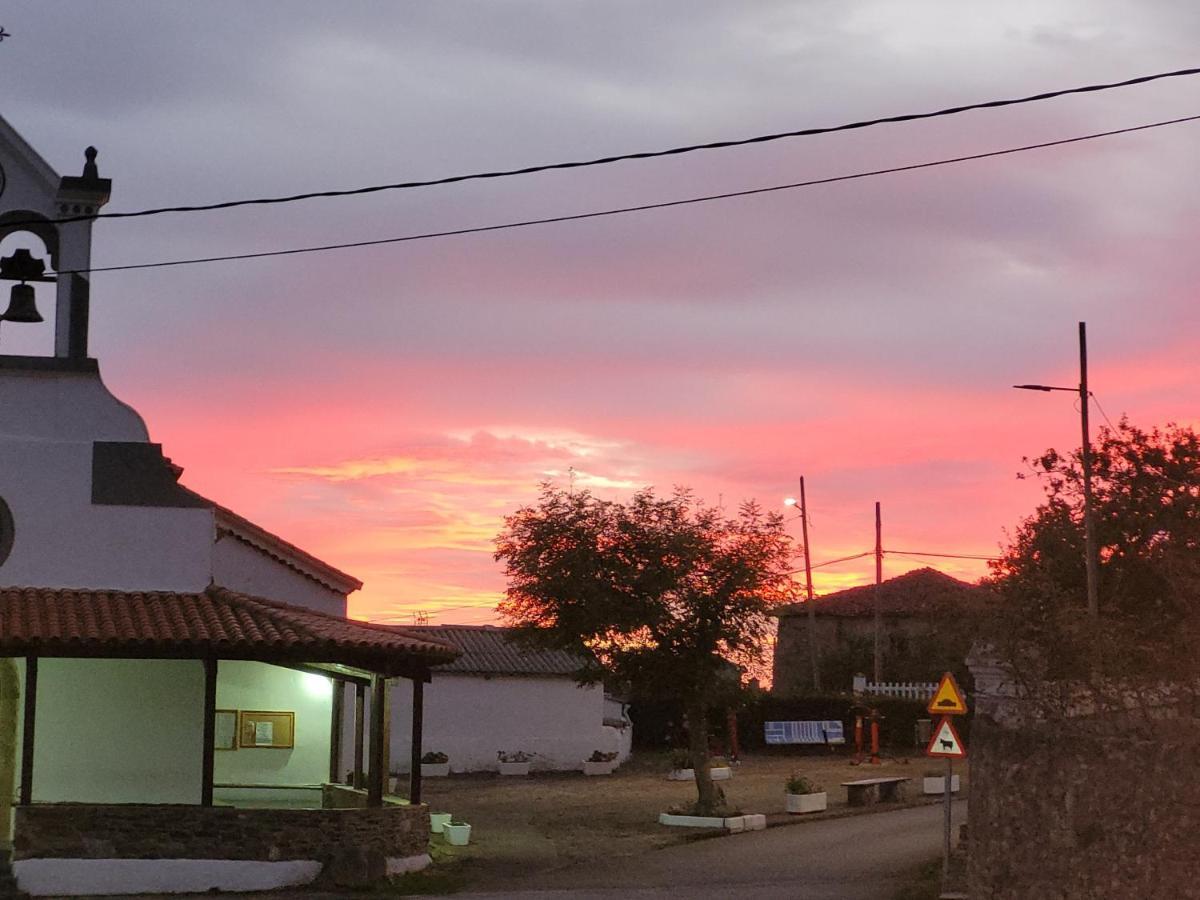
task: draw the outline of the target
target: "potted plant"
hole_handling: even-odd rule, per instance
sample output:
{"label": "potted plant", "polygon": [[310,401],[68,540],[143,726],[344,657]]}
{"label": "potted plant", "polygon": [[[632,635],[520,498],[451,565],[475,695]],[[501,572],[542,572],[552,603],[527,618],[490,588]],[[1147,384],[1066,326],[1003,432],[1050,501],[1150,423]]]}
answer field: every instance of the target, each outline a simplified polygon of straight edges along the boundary
{"label": "potted plant", "polygon": [[715,756],[710,759],[710,777],[715,781],[732,779],[733,770],[726,758],[721,756]]}
{"label": "potted plant", "polygon": [[[924,794],[930,795],[945,794],[945,773],[936,769],[925,770],[922,782]],[[959,775],[955,774],[951,776],[951,793],[959,792],[960,786]]]}
{"label": "potted plant", "polygon": [[670,759],[671,770],[667,776],[669,780],[689,781],[694,780],[694,769],[689,750],[681,749],[671,750]]}
{"label": "potted plant", "polygon": [[498,751],[499,771],[501,775],[512,776],[523,776],[529,774],[533,754],[525,751]]}
{"label": "potted plant", "polygon": [[430,828],[432,833],[444,833],[444,826],[453,820],[451,813],[439,813],[430,812]]}
{"label": "potted plant", "polygon": [[785,783],[786,801],[786,812],[793,814],[799,814],[823,811],[827,809],[827,793],[821,789],[820,785],[801,775],[794,773]]}
{"label": "potted plant", "polygon": [[583,762],[583,771],[586,776],[611,775],[616,766],[616,762],[618,754],[616,751],[606,752],[595,750],[588,759]]}
{"label": "potted plant", "polygon": [[445,777],[449,775],[449,758],[446,753],[438,751],[429,751],[424,754],[420,761],[421,777]]}
{"label": "potted plant", "polygon": [[447,844],[458,846],[468,846],[471,830],[471,826],[467,823],[456,820],[453,820],[443,825],[442,832]]}

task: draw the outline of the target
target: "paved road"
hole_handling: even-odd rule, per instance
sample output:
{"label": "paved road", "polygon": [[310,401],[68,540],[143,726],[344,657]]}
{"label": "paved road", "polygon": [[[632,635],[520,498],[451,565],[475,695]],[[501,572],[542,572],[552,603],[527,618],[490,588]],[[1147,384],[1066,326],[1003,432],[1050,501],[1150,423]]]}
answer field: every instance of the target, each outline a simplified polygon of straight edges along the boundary
{"label": "paved road", "polygon": [[[551,872],[502,892],[458,894],[465,900],[647,900],[668,897],[702,900],[744,896],[784,900],[886,900],[904,884],[916,866],[940,854],[942,838],[942,806],[919,807],[778,827],[766,831],[707,840],[613,861],[612,866]],[[954,810],[955,827],[966,818],[965,802],[957,801]]]}

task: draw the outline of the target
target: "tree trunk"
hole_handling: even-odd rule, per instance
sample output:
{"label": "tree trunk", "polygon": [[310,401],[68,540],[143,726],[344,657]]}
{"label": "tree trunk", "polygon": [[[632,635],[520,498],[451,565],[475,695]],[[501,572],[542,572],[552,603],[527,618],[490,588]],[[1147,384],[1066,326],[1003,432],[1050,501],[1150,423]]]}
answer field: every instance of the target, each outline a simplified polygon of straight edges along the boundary
{"label": "tree trunk", "polygon": [[711,763],[708,745],[708,726],[706,705],[701,701],[688,701],[686,708],[688,722],[689,750],[693,764],[695,781],[698,793],[697,814],[703,816],[713,815],[720,804],[717,791],[711,777]]}

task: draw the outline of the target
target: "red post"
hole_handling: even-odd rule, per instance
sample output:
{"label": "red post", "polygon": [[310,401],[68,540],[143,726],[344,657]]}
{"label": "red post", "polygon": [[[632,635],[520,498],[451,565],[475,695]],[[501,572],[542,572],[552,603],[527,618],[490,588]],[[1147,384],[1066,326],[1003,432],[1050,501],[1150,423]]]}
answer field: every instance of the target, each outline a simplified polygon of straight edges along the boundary
{"label": "red post", "polygon": [[855,746],[855,751],[854,764],[861,764],[863,752],[863,715],[860,713],[855,716],[855,728],[854,732]]}
{"label": "red post", "polygon": [[734,763],[739,762],[740,754],[740,749],[738,740],[737,713],[732,709],[727,711],[727,718],[726,722],[730,761]]}
{"label": "red post", "polygon": [[881,765],[881,759],[879,753],[879,728],[877,710],[871,710],[871,723],[870,727],[871,733],[871,764],[876,765]]}

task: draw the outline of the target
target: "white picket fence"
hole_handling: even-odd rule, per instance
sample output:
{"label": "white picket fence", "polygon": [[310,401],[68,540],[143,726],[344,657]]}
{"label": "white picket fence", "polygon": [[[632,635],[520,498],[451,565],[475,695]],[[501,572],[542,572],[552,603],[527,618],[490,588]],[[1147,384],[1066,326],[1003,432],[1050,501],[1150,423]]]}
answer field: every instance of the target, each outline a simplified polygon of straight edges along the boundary
{"label": "white picket fence", "polygon": [[918,682],[868,682],[864,676],[855,676],[853,682],[853,693],[858,694],[867,694],[913,700],[929,700],[933,695],[939,685],[935,682],[924,683]]}

